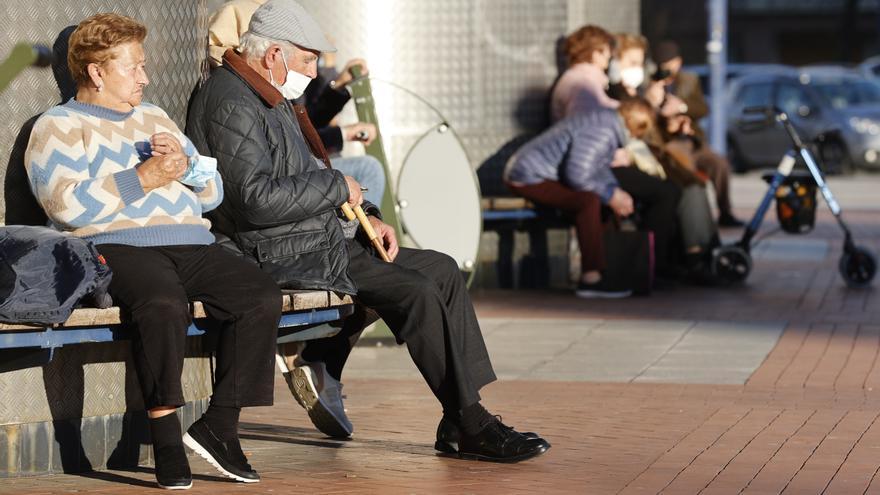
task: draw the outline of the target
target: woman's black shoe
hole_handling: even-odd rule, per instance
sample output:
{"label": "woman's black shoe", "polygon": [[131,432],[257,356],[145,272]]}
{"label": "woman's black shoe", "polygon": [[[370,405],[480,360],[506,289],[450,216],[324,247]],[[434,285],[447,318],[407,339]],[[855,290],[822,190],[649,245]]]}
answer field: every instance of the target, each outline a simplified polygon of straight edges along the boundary
{"label": "woman's black shoe", "polygon": [[[435,450],[446,453],[453,454],[457,454],[461,431],[458,425],[453,422],[448,420],[444,416],[438,425],[436,436]],[[537,439],[544,440],[537,433],[531,432],[523,432],[522,435],[530,439]],[[514,428],[501,423],[502,427],[513,429]]]}
{"label": "woman's black shoe", "polygon": [[184,443],[218,470],[221,474],[241,482],[252,483],[260,481],[260,475],[252,469],[242,451],[238,439],[230,441],[221,441],[202,418],[189,428],[183,438]]}
{"label": "woman's black shoe", "polygon": [[172,445],[162,447],[158,449],[154,449],[155,465],[155,473],[158,485],[162,488],[172,490],[184,490],[192,487],[192,475],[186,454],[183,445]]}
{"label": "woman's black shoe", "polygon": [[458,444],[458,457],[465,459],[511,463],[519,462],[543,454],[550,448],[550,444],[540,438],[529,438],[496,420],[489,423],[477,435],[469,435],[461,431]]}

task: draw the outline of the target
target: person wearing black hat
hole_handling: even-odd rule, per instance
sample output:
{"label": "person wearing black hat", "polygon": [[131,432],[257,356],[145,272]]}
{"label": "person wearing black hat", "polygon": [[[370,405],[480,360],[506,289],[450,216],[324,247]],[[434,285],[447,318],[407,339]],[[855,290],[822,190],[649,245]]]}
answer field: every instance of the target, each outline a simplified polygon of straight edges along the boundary
{"label": "person wearing black hat", "polygon": [[683,62],[677,43],[668,39],[657,44],[653,52],[654,62],[658,64],[659,69],[667,73],[667,93],[675,95],[685,103],[683,114],[689,117],[695,143],[693,157],[697,168],[709,176],[716,192],[717,205],[720,213],[718,221],[720,226],[729,227],[741,227],[744,223],[733,215],[729,191],[730,173],[730,164],[726,159],[713,151],[705,142],[705,134],[697,122],[708,115],[709,111],[698,76],[693,73],[682,70]]}

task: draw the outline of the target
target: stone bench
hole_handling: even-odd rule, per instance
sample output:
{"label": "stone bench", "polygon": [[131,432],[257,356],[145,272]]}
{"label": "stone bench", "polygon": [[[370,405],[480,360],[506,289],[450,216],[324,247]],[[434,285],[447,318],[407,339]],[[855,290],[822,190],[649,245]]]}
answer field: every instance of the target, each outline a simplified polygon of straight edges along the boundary
{"label": "stone bench", "polygon": [[[15,324],[0,324],[0,478],[24,475],[85,471],[110,467],[129,467],[151,463],[147,422],[139,385],[131,364],[129,332],[120,318],[119,308],[75,310],[65,323],[49,327]],[[278,365],[286,372],[284,363],[291,363],[299,342],[334,335],[339,329],[338,323],[353,312],[354,304],[350,296],[324,291],[284,291],[282,302],[283,313],[279,327]],[[212,391],[212,333],[205,333],[212,320],[207,318],[200,302],[192,304],[193,321],[188,330],[187,349],[182,380],[186,404],[177,411],[184,429],[204,412]]]}

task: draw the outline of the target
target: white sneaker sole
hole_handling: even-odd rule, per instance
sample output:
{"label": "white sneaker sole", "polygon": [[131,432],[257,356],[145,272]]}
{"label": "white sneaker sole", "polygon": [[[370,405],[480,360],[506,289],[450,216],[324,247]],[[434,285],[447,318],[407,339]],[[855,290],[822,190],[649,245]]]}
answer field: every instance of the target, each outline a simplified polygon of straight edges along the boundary
{"label": "white sneaker sole", "polygon": [[629,297],[632,295],[632,291],[616,291],[612,292],[608,291],[582,290],[576,290],[575,295],[580,298],[591,298],[616,299]]}
{"label": "white sneaker sole", "polygon": [[321,401],[310,374],[301,368],[296,368],[285,377],[294,397],[301,406],[306,409],[310,419],[317,429],[328,436],[334,438],[349,438],[352,434],[354,429],[346,427],[345,422],[340,419],[327,407]]}
{"label": "white sneaker sole", "polygon": [[186,490],[190,489],[193,485],[192,481],[188,485],[184,486],[169,486],[161,485],[163,484],[157,482],[157,484],[160,488],[168,490]]}
{"label": "white sneaker sole", "polygon": [[184,444],[194,451],[197,454],[204,459],[222,474],[227,477],[240,482],[249,483],[255,483],[261,480],[248,479],[234,474],[228,471],[220,465],[208,451],[203,447],[192,437],[186,432],[183,437]]}

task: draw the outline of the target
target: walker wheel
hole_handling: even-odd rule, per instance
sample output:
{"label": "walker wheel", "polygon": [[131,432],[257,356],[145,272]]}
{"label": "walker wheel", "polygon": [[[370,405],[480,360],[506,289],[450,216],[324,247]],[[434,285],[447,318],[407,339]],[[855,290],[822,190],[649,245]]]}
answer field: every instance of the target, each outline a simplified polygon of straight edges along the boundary
{"label": "walker wheel", "polygon": [[714,250],[712,260],[712,273],[718,280],[727,283],[739,283],[745,280],[748,276],[752,267],[752,260],[749,254],[739,246],[730,245],[720,247]]}
{"label": "walker wheel", "polygon": [[875,255],[870,251],[863,247],[856,246],[852,249],[844,252],[839,261],[839,271],[846,283],[851,288],[864,288],[870,285],[876,273],[877,267],[877,263]]}

